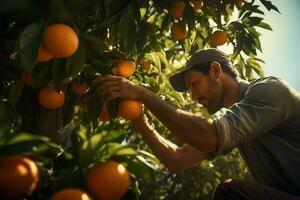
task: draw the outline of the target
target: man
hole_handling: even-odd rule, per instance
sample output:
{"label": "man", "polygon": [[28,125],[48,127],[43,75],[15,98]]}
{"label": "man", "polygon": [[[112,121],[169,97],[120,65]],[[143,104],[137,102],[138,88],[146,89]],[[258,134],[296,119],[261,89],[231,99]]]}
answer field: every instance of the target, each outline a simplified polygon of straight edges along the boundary
{"label": "man", "polygon": [[174,107],[165,102],[152,92],[123,78],[112,76],[104,76],[97,81],[102,83],[98,92],[109,95],[109,99],[120,98],[132,99],[140,101],[173,133],[185,142],[184,146],[179,147],[159,135],[154,128],[149,125],[146,118],[143,114],[133,121],[134,125],[153,152],[170,171],[175,172],[189,168],[206,159],[212,159],[217,155],[234,148],[238,149],[257,182],[233,180],[226,181],[218,186],[214,193],[213,199],[300,199],[300,191],[300,94],[280,78],[272,77],[261,78],[250,83],[244,81],[240,81],[226,54],[216,49],[205,49],[194,54],[188,62],[185,69],[170,78],[170,83],[178,92],[191,91],[192,98],[204,106],[210,113],[214,113],[223,107],[228,109],[224,115],[211,122],[193,114]]}

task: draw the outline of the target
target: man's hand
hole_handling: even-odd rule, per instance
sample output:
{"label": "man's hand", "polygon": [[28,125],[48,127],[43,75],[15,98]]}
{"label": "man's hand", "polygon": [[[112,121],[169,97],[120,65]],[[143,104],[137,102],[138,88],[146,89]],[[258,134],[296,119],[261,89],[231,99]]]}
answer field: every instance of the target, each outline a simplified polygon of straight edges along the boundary
{"label": "man's hand", "polygon": [[129,99],[133,100],[140,101],[141,95],[144,89],[144,88],[130,81],[125,78],[116,76],[108,75],[104,76],[101,76],[95,80],[95,84],[99,84],[99,88],[98,86],[97,91],[99,94],[107,94],[108,96],[108,101],[120,97],[120,98]]}

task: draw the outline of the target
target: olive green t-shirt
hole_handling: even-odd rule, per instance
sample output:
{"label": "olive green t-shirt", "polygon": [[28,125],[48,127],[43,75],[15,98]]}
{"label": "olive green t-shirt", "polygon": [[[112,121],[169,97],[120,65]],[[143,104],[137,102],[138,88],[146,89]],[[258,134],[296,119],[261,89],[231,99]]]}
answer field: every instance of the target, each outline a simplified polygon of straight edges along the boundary
{"label": "olive green t-shirt", "polygon": [[240,153],[247,164],[255,179],[259,182],[284,191],[298,195],[300,195],[300,93],[291,87],[288,83],[281,79],[276,77],[261,78],[249,83],[242,81],[240,83],[240,92],[239,101],[231,106],[224,115],[215,119],[214,122],[217,132],[217,147],[216,152],[217,154],[229,151],[231,149],[237,147]]}

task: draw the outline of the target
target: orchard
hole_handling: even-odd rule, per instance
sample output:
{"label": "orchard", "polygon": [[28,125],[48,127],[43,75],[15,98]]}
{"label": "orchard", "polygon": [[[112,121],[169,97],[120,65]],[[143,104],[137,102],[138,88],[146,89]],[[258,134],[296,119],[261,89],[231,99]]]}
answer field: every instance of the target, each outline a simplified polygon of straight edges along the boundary
{"label": "orchard", "polygon": [[220,48],[227,47],[231,49],[230,56],[242,79],[249,80],[264,76],[262,65],[264,61],[256,56],[262,49],[259,30],[265,29],[272,30],[269,24],[265,23],[263,8],[279,12],[276,6],[267,0],[115,0],[25,0],[21,1],[1,0],[0,7],[0,98],[0,199],[28,199],[75,200],[160,199],[209,199],[213,188],[228,176],[249,177],[249,172],[237,153],[233,152],[228,156],[221,156],[213,162],[208,161],[190,170],[180,173],[169,173],[151,152],[132,126],[131,121],[144,112],[159,132],[167,138],[180,144],[164,126],[147,109],[141,102],[118,98],[108,101],[106,96],[97,91],[101,84],[97,82],[97,78],[106,75],[120,76],[149,89],[174,106],[211,118],[205,110],[194,103],[186,100],[190,98],[189,94],[174,92],[168,81],[168,77],[184,67],[185,61],[198,50],[211,47]]}

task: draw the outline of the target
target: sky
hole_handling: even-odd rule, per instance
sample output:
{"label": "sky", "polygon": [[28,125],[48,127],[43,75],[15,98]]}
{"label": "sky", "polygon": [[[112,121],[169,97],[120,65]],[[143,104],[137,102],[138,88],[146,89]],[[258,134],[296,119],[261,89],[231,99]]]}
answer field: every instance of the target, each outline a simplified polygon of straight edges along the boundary
{"label": "sky", "polygon": [[[266,64],[262,64],[265,74],[265,76],[277,76],[287,81],[295,88],[300,92],[300,75],[299,77],[300,70],[297,68],[300,68],[300,49],[299,51],[300,43],[300,0],[272,0],[272,3],[279,9],[280,13],[273,10],[268,11],[261,5],[260,9],[264,11],[264,22],[268,23],[272,27],[273,31],[266,30],[259,28],[256,29],[262,34],[260,38],[261,43],[262,47],[262,53],[258,53],[258,57],[264,60]],[[228,46],[219,48],[224,51],[229,50]],[[233,52],[231,47],[229,52]]]}
{"label": "sky", "polygon": [[274,31],[265,31],[259,30],[260,33],[262,33],[261,39],[262,47],[263,52],[258,56],[262,58],[266,63],[262,65],[265,72],[265,76],[273,75],[278,76],[286,80],[294,87],[300,92],[300,78],[299,74],[300,60],[300,12],[299,13],[300,5],[300,0],[272,0],[272,2],[279,10],[282,13],[280,14],[274,11],[268,12],[270,11],[265,11],[265,22],[269,23]]}

